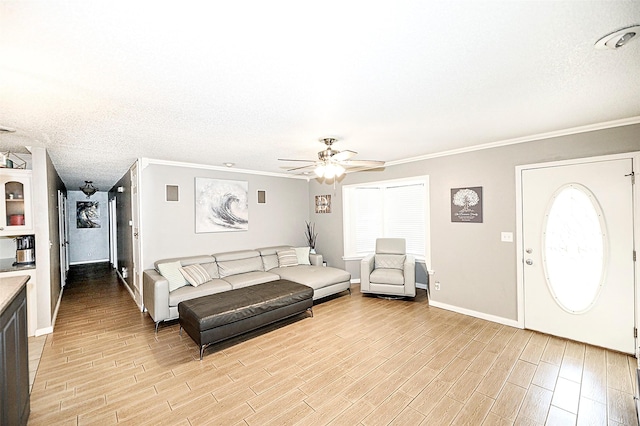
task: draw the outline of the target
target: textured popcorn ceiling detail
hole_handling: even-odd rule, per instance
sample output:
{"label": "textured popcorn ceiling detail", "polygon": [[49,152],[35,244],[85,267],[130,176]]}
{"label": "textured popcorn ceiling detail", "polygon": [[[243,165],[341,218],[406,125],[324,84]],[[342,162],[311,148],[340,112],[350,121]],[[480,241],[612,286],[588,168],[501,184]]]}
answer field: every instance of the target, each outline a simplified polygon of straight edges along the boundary
{"label": "textured popcorn ceiling detail", "polygon": [[640,21],[640,2],[576,1],[533,2],[329,1],[312,4],[296,1],[199,3],[16,1],[0,1],[0,124],[19,129],[15,134],[0,134],[0,149],[37,145],[46,147],[65,184],[72,189],[90,178],[99,188],[110,188],[138,157],[218,165],[232,161],[236,168],[283,173],[278,157],[313,159],[323,147],[316,139],[336,134],[343,139],[336,148],[359,151],[358,159],[397,160],[581,126],[640,116],[640,88],[635,70],[640,69],[640,42],[632,42],[617,51],[597,51],[592,46],[603,35]]}

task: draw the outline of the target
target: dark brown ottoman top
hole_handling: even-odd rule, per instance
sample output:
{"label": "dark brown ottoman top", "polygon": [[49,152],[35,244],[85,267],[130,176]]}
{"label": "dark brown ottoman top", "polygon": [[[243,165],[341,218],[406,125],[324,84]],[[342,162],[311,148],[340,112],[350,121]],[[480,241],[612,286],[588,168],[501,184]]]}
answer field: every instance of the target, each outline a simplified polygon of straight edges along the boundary
{"label": "dark brown ottoman top", "polygon": [[313,288],[286,280],[277,280],[201,297],[180,302],[178,306],[180,326],[185,329],[201,348],[201,358],[203,349],[210,344],[259,327],[301,312],[312,309],[313,301]]}

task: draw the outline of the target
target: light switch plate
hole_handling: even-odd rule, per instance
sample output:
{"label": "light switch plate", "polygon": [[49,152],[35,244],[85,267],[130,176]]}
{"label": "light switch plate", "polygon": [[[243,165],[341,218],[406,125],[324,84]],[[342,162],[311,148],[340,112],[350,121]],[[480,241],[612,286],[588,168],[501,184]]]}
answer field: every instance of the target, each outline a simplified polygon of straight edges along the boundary
{"label": "light switch plate", "polygon": [[511,232],[501,232],[501,241],[504,242],[513,242],[513,233]]}

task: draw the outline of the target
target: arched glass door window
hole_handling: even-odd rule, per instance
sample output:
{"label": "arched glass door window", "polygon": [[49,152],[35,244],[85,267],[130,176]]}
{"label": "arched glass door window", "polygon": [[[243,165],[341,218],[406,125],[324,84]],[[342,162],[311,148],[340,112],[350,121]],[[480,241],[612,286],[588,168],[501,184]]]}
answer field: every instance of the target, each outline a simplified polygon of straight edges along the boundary
{"label": "arched glass door window", "polygon": [[595,302],[602,286],[605,271],[607,247],[605,224],[602,211],[593,194],[584,186],[577,184],[569,184],[559,189],[553,196],[547,211],[543,232],[543,254],[545,274],[549,288],[557,303],[566,311],[577,314],[588,310]]}

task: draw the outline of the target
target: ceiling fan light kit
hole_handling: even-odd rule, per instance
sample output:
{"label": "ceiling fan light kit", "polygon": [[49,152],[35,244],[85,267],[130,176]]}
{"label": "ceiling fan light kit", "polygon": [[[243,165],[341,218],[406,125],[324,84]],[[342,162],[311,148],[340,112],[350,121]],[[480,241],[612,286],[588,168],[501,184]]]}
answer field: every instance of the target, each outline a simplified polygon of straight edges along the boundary
{"label": "ceiling fan light kit", "polygon": [[327,179],[339,178],[344,174],[345,168],[338,164],[329,163],[327,164],[322,164],[316,167],[315,174],[319,177],[323,177]]}
{"label": "ceiling fan light kit", "polygon": [[356,171],[383,167],[385,163],[383,161],[371,160],[349,160],[358,153],[350,150],[339,151],[332,148],[332,145],[339,140],[333,137],[325,137],[318,140],[326,145],[326,149],[322,151],[318,152],[318,160],[286,159],[278,159],[281,161],[286,161],[305,162],[310,164],[304,166],[289,168],[288,171],[308,175],[312,169],[318,178],[324,178],[329,180],[341,177],[347,170]]}

